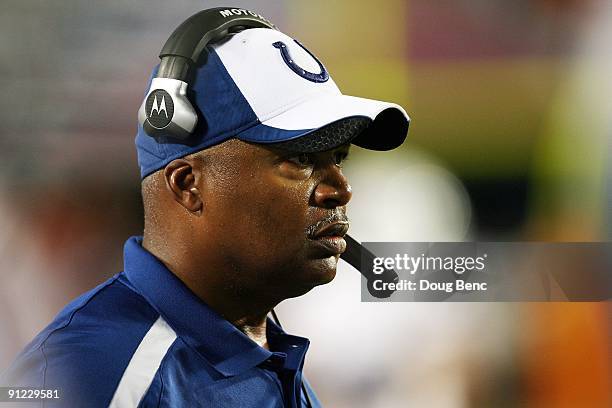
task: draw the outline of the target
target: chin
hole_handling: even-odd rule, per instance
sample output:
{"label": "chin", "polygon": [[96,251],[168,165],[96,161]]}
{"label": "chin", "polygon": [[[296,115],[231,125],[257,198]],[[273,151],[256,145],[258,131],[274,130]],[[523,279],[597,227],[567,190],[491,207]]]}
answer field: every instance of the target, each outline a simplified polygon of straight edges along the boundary
{"label": "chin", "polygon": [[[337,257],[332,256],[331,258],[318,259],[312,262],[300,269],[300,273],[295,275],[301,277],[298,283],[297,279],[293,281],[293,287],[288,297],[297,297],[305,294],[315,287],[329,283],[335,278],[337,265],[338,262]],[[295,285],[299,283],[299,287]]]}
{"label": "chin", "polygon": [[331,256],[327,258],[318,259],[314,262],[305,274],[307,276],[312,279],[313,283],[316,282],[314,286],[325,284],[330,282],[335,278],[338,262],[338,256]]}

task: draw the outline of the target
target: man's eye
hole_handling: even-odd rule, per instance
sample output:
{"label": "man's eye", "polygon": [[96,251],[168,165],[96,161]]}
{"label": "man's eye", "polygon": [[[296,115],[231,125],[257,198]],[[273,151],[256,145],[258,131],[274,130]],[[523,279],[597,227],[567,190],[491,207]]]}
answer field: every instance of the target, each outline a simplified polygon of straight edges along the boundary
{"label": "man's eye", "polygon": [[313,160],[310,154],[304,153],[298,155],[290,157],[287,160],[297,165],[304,167],[309,166],[313,164]]}
{"label": "man's eye", "polygon": [[344,152],[335,152],[334,155],[334,161],[337,166],[342,166],[342,164],[346,161],[348,157],[348,153]]}

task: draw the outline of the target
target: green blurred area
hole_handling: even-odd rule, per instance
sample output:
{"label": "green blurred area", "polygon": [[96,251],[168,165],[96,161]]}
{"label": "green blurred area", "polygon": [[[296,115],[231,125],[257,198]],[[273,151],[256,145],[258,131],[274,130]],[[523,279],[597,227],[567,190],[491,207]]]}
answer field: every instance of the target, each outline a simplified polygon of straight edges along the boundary
{"label": "green blurred area", "polygon": [[413,130],[414,141],[428,150],[434,151],[450,166],[461,175],[468,178],[488,178],[522,176],[529,172],[532,158],[532,153],[541,134],[549,103],[557,85],[555,81],[556,61],[530,59],[526,60],[498,60],[416,65],[412,68],[414,78],[411,85],[414,107],[412,111],[415,119]]}

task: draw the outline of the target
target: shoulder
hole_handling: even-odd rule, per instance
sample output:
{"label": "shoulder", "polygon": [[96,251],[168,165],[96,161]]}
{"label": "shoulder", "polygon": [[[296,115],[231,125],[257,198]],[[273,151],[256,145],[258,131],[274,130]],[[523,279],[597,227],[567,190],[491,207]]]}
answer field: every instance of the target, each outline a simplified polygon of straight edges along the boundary
{"label": "shoulder", "polygon": [[66,306],[56,317],[20,354],[1,379],[2,385],[60,388],[64,396],[70,401],[78,402],[73,397],[81,397],[83,404],[108,406],[122,375],[139,345],[158,319],[160,315],[142,296],[134,291],[123,274],[119,274],[79,297]]}

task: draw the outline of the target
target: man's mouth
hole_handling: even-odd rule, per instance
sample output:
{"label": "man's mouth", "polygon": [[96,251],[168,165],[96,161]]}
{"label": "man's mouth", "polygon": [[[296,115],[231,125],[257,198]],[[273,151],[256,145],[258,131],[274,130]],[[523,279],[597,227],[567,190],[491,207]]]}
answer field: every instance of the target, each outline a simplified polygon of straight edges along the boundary
{"label": "man's mouth", "polygon": [[320,248],[331,255],[338,255],[343,253],[346,249],[346,242],[344,238],[349,228],[349,224],[348,221],[335,221],[337,222],[327,223],[316,229],[311,238]]}
{"label": "man's mouth", "polygon": [[318,229],[314,232],[313,239],[317,239],[325,237],[344,237],[348,231],[349,227],[349,223],[346,221],[337,221],[332,223],[323,225]]}

